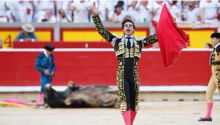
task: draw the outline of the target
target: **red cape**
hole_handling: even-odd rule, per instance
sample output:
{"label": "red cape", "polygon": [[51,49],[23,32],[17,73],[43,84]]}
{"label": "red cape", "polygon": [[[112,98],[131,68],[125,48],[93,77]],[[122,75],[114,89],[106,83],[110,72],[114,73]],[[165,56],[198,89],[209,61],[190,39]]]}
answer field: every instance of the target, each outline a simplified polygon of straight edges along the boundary
{"label": "red cape", "polygon": [[167,66],[171,65],[178,56],[179,56],[182,49],[183,48],[185,48],[189,40],[189,36],[182,30],[178,28],[175,22],[175,20],[172,16],[167,8],[166,4],[165,4],[162,9],[159,21],[157,27],[157,35],[163,60],[165,66]]}

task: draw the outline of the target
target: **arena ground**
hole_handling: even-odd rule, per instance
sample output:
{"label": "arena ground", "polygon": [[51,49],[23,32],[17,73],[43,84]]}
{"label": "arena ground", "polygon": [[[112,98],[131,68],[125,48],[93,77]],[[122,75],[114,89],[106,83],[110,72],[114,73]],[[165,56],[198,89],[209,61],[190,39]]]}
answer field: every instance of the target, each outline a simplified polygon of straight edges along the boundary
{"label": "arena ground", "polygon": [[[0,107],[0,124],[3,125],[123,125],[123,120],[121,115],[118,109],[99,109],[101,108],[95,109],[59,109],[27,108],[4,108]],[[134,125],[219,125],[220,121],[220,102],[216,101],[214,105],[213,118],[213,122],[198,122],[197,119],[204,113],[205,105],[205,101],[165,101],[167,102],[161,101],[145,101],[141,103],[141,109],[138,113]]]}
{"label": "arena ground", "polygon": [[[141,96],[142,100],[140,103],[141,109],[138,113],[134,125],[219,125],[220,121],[220,105],[219,96],[215,94],[215,100],[213,114],[213,122],[197,122],[198,118],[204,114],[206,106],[204,99],[204,93],[145,93],[145,96],[142,92]],[[119,109],[105,109],[97,108],[75,109],[61,109],[39,108],[33,107],[29,108],[0,107],[0,125],[124,125],[122,117]],[[26,94],[22,93],[18,94],[10,94],[0,94],[0,100],[6,97],[10,98],[17,97],[16,99],[23,99],[27,101],[31,99],[36,99],[37,97],[36,93],[32,93]]]}

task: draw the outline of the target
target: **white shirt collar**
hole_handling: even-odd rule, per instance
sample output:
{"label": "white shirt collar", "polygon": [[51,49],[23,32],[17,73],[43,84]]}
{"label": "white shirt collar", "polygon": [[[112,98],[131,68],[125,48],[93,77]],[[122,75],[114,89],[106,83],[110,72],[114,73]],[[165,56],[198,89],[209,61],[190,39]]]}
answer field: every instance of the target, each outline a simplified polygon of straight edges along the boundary
{"label": "white shirt collar", "polygon": [[50,57],[49,56],[44,48],[43,52],[46,57]]}
{"label": "white shirt collar", "polygon": [[134,36],[132,35],[133,36],[129,36],[125,35],[125,39],[127,37],[131,37],[133,40]]}

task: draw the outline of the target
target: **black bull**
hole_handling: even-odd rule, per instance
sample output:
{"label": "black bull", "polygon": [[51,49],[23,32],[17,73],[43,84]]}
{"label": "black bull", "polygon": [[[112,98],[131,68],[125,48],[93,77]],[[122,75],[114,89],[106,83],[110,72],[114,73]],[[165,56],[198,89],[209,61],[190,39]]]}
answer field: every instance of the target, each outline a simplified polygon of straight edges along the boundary
{"label": "black bull", "polygon": [[119,106],[119,99],[118,95],[108,92],[106,90],[99,87],[94,86],[90,86],[84,87],[74,86],[70,87],[68,86],[64,92],[58,92],[51,87],[48,87],[44,89],[44,102],[50,106],[48,107],[55,108],[118,108]]}

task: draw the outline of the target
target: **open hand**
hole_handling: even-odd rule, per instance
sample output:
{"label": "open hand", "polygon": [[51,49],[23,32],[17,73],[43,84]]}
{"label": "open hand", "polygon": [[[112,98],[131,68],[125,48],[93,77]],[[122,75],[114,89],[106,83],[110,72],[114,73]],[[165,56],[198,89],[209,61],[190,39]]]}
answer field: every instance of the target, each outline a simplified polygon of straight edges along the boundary
{"label": "open hand", "polygon": [[98,10],[96,6],[95,2],[93,2],[92,12],[93,16],[97,16],[98,14]]}

